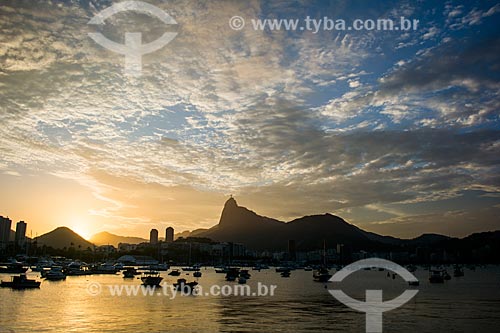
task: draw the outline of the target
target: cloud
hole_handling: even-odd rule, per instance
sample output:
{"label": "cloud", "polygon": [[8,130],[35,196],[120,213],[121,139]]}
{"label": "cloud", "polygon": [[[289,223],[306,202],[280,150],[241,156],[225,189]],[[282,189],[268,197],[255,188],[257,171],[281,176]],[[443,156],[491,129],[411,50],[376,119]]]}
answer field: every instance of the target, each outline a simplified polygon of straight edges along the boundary
{"label": "cloud", "polygon": [[354,88],[356,88],[360,86],[361,85],[359,81],[353,80],[354,81],[349,81],[349,87]]}
{"label": "cloud", "polygon": [[[380,79],[380,86],[376,94],[375,100],[386,105],[396,105],[396,110],[409,107],[416,111],[433,111],[435,119],[430,122],[434,127],[436,123],[457,126],[475,126],[479,124],[491,122],[498,107],[498,98],[500,91],[500,86],[498,82],[499,69],[498,64],[500,51],[499,46],[499,41],[496,37],[479,40],[468,40],[460,46],[460,51],[457,44],[447,43],[426,52],[417,59],[396,68]],[[405,114],[396,113],[395,121],[400,121]],[[395,115],[392,108],[381,113]],[[422,119],[415,120],[422,124]]]}
{"label": "cloud", "polygon": [[492,16],[500,11],[500,4],[496,4],[488,9],[483,9],[473,8],[468,12],[464,15],[462,15],[464,6],[460,5],[454,8],[450,5],[445,5],[445,14],[447,13],[448,18],[447,23],[451,29],[455,29],[457,30],[464,29],[470,26],[480,25],[485,18]]}
{"label": "cloud", "polygon": [[498,65],[500,50],[498,38],[489,38],[478,42],[474,41],[470,41],[464,45],[444,45],[428,53],[416,61],[402,67],[381,80],[381,92],[389,92],[397,90],[411,92],[416,90],[429,89],[440,89],[452,85],[462,86],[471,91],[477,90],[481,86],[488,88],[498,88],[498,82],[495,73],[498,73]]}
{"label": "cloud", "polygon": [[[366,205],[431,202],[463,196],[463,191],[476,190],[491,194],[498,191],[499,133],[493,130],[498,121],[498,38],[487,34],[453,43],[445,23],[429,22],[426,30],[397,35],[378,32],[349,33],[328,31],[318,33],[262,32],[247,28],[235,32],[228,27],[229,18],[238,14],[246,19],[284,15],[302,17],[312,11],[323,15],[324,9],[258,2],[212,2],[204,4],[194,1],[152,2],[176,18],[178,36],[168,46],[143,58],[143,76],[135,80],[122,75],[123,57],[96,45],[86,34],[98,30],[118,42],[123,42],[123,31],[141,31],[148,42],[164,33],[166,26],[144,15],[118,15],[99,28],[86,25],[89,19],[113,2],[69,1],[37,6],[28,2],[8,3],[0,8],[0,128],[1,171],[7,175],[32,173],[57,175],[85,186],[102,205],[92,208],[90,213],[105,224],[129,228],[175,222],[180,230],[213,225],[226,195],[232,192],[267,215],[288,218],[321,211],[366,209]],[[419,9],[403,4],[375,6],[374,15],[420,15]],[[463,20],[472,23],[472,8],[448,7],[444,20]],[[347,3],[329,8],[340,16],[352,14]],[[478,24],[498,11],[494,7],[480,10]]]}
{"label": "cloud", "polygon": [[421,37],[425,40],[426,40],[430,39],[434,37],[439,33],[439,29],[435,28],[437,27],[432,27],[427,30],[427,32]]}
{"label": "cloud", "polygon": [[496,218],[499,212],[498,207],[494,207],[485,209],[468,211],[449,211],[442,213],[438,213],[414,215],[408,215],[391,218],[381,223],[374,223],[363,225],[367,230],[383,234],[395,233],[404,238],[413,238],[418,237],[421,233],[423,227],[427,233],[434,233],[448,235],[454,237],[462,237],[477,232],[477,225],[481,225],[484,231],[494,231],[500,229],[500,224]]}

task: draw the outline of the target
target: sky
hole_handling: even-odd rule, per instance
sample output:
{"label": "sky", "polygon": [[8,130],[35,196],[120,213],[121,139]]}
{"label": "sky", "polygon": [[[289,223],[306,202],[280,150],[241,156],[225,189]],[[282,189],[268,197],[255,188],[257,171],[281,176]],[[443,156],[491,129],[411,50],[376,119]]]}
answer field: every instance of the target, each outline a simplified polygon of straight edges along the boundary
{"label": "sky", "polygon": [[[147,237],[151,228],[174,227],[177,232],[215,226],[227,197],[234,195],[239,204],[264,215],[287,221],[306,215],[331,212],[368,231],[408,238],[432,232],[461,237],[476,232],[500,229],[500,24],[500,3],[488,1],[146,1],[169,14],[178,23],[167,25],[155,16],[134,12],[115,13],[101,26],[87,24],[96,14],[117,2],[109,1],[0,1],[0,215],[28,222],[28,234],[38,235],[66,225],[86,237],[103,230],[118,234]],[[391,18],[399,22],[400,17],[420,20],[415,31],[254,30],[252,19],[303,19],[307,17],[345,20]],[[124,32],[141,32],[144,44],[157,40],[165,31],[178,33],[168,45],[142,57],[142,73],[135,77],[124,73],[124,56],[100,46],[87,34],[99,32],[117,43],[124,43]],[[241,30],[233,30],[228,21],[238,15],[247,22]]]}

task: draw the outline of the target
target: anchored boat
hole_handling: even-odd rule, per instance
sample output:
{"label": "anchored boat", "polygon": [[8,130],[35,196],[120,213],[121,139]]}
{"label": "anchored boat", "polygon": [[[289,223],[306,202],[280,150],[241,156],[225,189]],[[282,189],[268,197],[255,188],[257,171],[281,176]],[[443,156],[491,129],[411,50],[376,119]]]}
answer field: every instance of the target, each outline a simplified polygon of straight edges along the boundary
{"label": "anchored boat", "polygon": [[41,283],[40,281],[37,281],[33,279],[28,279],[26,275],[25,274],[21,274],[18,276],[13,276],[10,281],[1,281],[0,287],[9,287],[13,289],[28,289],[39,288]]}
{"label": "anchored boat", "polygon": [[178,282],[173,284],[176,290],[185,293],[192,293],[198,284],[196,281],[188,282],[187,283],[186,279],[179,279],[176,281]]}
{"label": "anchored boat", "polygon": [[143,285],[148,286],[159,286],[161,282],[164,279],[160,276],[159,272],[153,271],[149,271],[151,272],[144,273],[141,279],[143,283]]}

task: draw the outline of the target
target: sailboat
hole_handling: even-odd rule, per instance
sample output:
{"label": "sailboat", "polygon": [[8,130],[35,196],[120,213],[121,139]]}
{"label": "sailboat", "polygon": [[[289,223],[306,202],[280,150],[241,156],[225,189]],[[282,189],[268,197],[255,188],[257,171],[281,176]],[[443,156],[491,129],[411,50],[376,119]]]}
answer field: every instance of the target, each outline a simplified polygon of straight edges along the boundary
{"label": "sailboat", "polygon": [[183,266],[182,271],[191,272],[191,271],[195,272],[200,271],[200,266],[198,265],[193,265],[188,267],[184,267]]}
{"label": "sailboat", "polygon": [[443,270],[433,270],[429,269],[429,282],[432,283],[444,283],[445,279],[445,271]]}
{"label": "sailboat", "polygon": [[[194,265],[186,267],[184,267],[183,266],[182,271],[189,272],[195,272],[200,271],[200,265],[194,264]],[[189,243],[189,259],[188,261],[189,265],[191,265],[191,261],[192,245],[193,244]]]}
{"label": "sailboat", "polygon": [[333,275],[331,274],[330,273],[327,267],[326,258],[326,241],[324,241],[323,252],[323,266],[314,271],[313,276],[314,281],[323,283],[328,282]]}
{"label": "sailboat", "polygon": [[464,276],[464,272],[462,268],[458,265],[456,265],[454,269],[454,274],[453,272],[454,277],[460,277]]}
{"label": "sailboat", "polygon": [[329,273],[328,269],[325,267],[321,267],[313,273],[313,277],[314,281],[319,282],[324,282],[322,283],[328,282],[333,275]]}

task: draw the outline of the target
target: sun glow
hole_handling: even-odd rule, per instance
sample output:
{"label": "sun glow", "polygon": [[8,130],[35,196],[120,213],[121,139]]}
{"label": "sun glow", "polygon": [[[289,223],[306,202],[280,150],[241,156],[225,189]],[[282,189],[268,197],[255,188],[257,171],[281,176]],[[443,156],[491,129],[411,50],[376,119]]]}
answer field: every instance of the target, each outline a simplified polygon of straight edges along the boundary
{"label": "sun glow", "polygon": [[72,221],[70,228],[75,232],[85,239],[88,240],[92,236],[92,232],[90,231],[88,223],[82,219],[80,218],[73,218]]}

